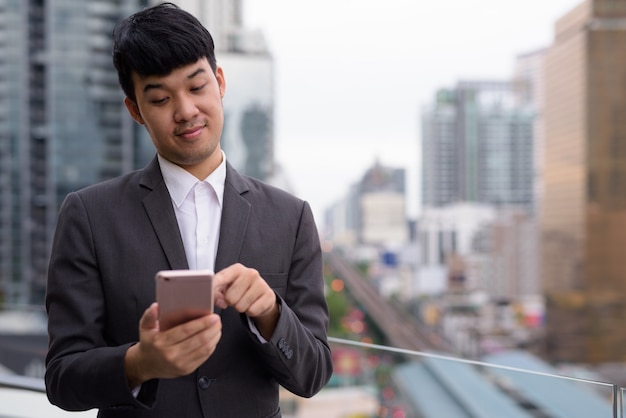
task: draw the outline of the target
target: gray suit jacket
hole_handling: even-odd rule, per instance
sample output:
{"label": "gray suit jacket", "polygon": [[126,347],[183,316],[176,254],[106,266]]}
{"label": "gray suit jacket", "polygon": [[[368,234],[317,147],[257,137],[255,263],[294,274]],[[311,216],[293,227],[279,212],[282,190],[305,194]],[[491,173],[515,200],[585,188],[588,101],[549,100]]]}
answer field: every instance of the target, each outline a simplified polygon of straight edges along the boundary
{"label": "gray suit jacket", "polygon": [[278,402],[278,384],[303,397],[311,397],[326,384],[332,373],[331,356],[326,337],[328,314],[323,291],[322,258],[316,227],[308,204],[280,190],[239,174],[228,163],[216,266],[216,271],[237,262],[256,269],[279,296],[282,312],[272,339],[264,345],[250,331],[244,317],[231,308],[222,311],[222,338],[214,354],[195,373],[176,379],[159,379],[144,383],[138,397],[133,397],[127,386],[123,365],[125,350],[138,340],[138,322],[144,311],[155,299],[154,276],[158,270],[189,268],[171,201],[156,158],[144,169],[67,195],[60,211],[50,261],[46,302],[49,318],[49,347],[45,380],[48,396],[52,403],[69,410],[99,408],[101,417],[280,417]]}

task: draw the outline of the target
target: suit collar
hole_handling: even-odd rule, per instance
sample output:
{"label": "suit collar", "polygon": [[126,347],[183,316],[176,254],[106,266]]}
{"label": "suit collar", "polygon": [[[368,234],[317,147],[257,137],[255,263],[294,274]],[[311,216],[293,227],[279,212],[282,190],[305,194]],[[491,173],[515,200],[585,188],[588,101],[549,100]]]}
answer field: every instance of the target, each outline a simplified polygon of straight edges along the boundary
{"label": "suit collar", "polygon": [[151,192],[146,194],[142,202],[163,250],[167,259],[171,269],[188,269],[188,264],[181,236],[169,193],[161,173],[157,158],[155,157],[143,171],[140,180],[141,185],[151,190]]}
{"label": "suit collar", "polygon": [[[240,255],[252,208],[252,203],[245,198],[250,189],[247,179],[241,175],[226,160],[226,175],[220,232],[220,236],[214,270],[218,271],[230,265],[240,261]],[[143,171],[140,181],[141,185],[151,190],[142,201],[170,265],[172,269],[188,269],[188,264],[170,196],[162,176],[156,156]]]}
{"label": "suit collar", "polygon": [[238,173],[227,160],[226,163],[226,184],[230,185],[234,190],[237,194],[242,195],[249,191],[249,184],[245,177]]}
{"label": "suit collar", "polygon": [[157,156],[155,156],[150,162],[142,171],[140,179],[140,185],[146,187],[151,190],[153,190],[159,186],[160,184],[164,182]]}

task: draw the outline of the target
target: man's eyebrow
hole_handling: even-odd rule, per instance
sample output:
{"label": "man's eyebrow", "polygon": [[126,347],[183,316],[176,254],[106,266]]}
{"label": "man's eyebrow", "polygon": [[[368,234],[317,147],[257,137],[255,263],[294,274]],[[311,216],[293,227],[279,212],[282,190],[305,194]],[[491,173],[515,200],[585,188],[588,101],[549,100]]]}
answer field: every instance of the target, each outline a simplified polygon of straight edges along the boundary
{"label": "man's eyebrow", "polygon": [[[143,91],[145,93],[150,90],[153,89],[158,89],[163,87],[163,84],[159,83],[149,83],[144,86]],[[198,75],[207,71],[203,68],[199,68],[194,71],[194,72],[190,74],[186,77],[188,80],[192,79]]]}
{"label": "man's eyebrow", "polygon": [[145,93],[150,90],[153,89],[158,89],[162,87],[163,85],[159,83],[152,83],[150,84],[146,84],[143,89],[143,93]]}
{"label": "man's eyebrow", "polygon": [[187,79],[192,79],[196,76],[200,74],[205,72],[205,69],[203,68],[198,68],[198,69],[189,75],[188,74]]}

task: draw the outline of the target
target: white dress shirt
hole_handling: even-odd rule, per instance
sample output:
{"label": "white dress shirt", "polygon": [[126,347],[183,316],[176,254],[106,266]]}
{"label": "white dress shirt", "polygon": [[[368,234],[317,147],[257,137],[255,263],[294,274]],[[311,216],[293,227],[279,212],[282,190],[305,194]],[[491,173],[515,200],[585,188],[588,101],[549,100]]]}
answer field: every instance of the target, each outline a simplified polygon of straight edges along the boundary
{"label": "white dress shirt", "polygon": [[[226,171],[226,156],[222,150],[222,163],[205,179],[201,181],[179,166],[158,155],[158,159],[163,177],[171,197],[182,238],[186,255],[190,269],[207,269],[215,272],[215,260],[218,246]],[[261,335],[251,318],[247,317],[250,329],[262,343],[267,342]]]}
{"label": "white dress shirt", "polygon": [[190,269],[206,269],[214,271],[219,238],[224,188],[226,173],[226,158],[223,152],[222,162],[206,179],[200,180],[179,166],[158,155],[159,162],[164,179],[172,200],[182,239],[188,263]]}

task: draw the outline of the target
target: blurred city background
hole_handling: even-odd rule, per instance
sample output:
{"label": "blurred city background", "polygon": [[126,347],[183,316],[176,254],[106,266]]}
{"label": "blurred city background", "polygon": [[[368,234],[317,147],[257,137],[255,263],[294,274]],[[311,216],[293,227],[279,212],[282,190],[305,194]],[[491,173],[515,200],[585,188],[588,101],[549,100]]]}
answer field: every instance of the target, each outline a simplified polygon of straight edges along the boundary
{"label": "blurred city background", "polygon": [[[261,2],[238,0],[175,0],[207,25],[215,40],[218,64],[224,68],[227,83],[223,148],[229,161],[240,171],[287,190],[312,203],[324,249],[326,286],[336,373],[327,388],[307,402],[283,393],[283,413],[286,418],[575,417],[616,417],[626,379],[626,271],[626,53],[626,3],[622,0],[562,0],[562,10],[544,27],[516,24],[516,19],[458,3],[463,20],[472,22],[472,12],[524,33],[548,33],[545,43],[510,53],[510,71],[478,73],[472,60],[453,64],[458,77],[442,85],[421,86],[413,101],[393,100],[396,74],[407,74],[402,62],[385,63],[385,48],[395,49],[418,69],[409,77],[420,80],[420,67],[433,71],[427,50],[411,50],[412,38],[402,36],[404,26],[393,27],[393,16],[403,15],[402,1],[383,3],[337,0],[306,22],[318,44],[299,45],[308,73],[286,64],[283,32],[266,33],[261,14],[274,13],[272,22],[284,21],[283,31],[298,26],[296,2]],[[111,58],[111,30],[119,19],[153,3],[148,0],[0,0],[0,375],[42,378],[47,340],[44,301],[49,252],[59,206],[67,192],[143,167],[155,154],[149,136],[127,114]],[[372,20],[369,32],[358,32],[350,26],[361,13],[380,17],[398,37],[395,44],[375,41],[385,27]],[[472,37],[455,29],[455,6],[451,5],[429,35],[434,39]],[[314,73],[354,80],[345,90],[312,91]],[[346,118],[342,129],[332,130],[348,100],[341,96],[353,90],[350,97],[368,110]],[[386,114],[403,115],[413,132],[408,140],[398,133],[396,120]],[[353,49],[372,56],[344,75]],[[344,17],[343,37],[323,38],[324,28],[340,21]],[[294,119],[309,141],[293,137],[280,114]],[[359,131],[374,130],[376,148],[359,143]],[[315,50],[333,43],[334,60],[315,56]],[[302,97],[311,107],[284,100],[285,90]],[[483,51],[501,41],[495,29],[492,39],[481,38]],[[447,54],[471,54],[434,41]],[[477,54],[474,59],[488,66],[489,55]],[[341,135],[354,122],[356,133]],[[369,76],[361,82],[358,66]],[[331,115],[315,108],[336,109]],[[546,2],[529,1],[536,9]]]}

